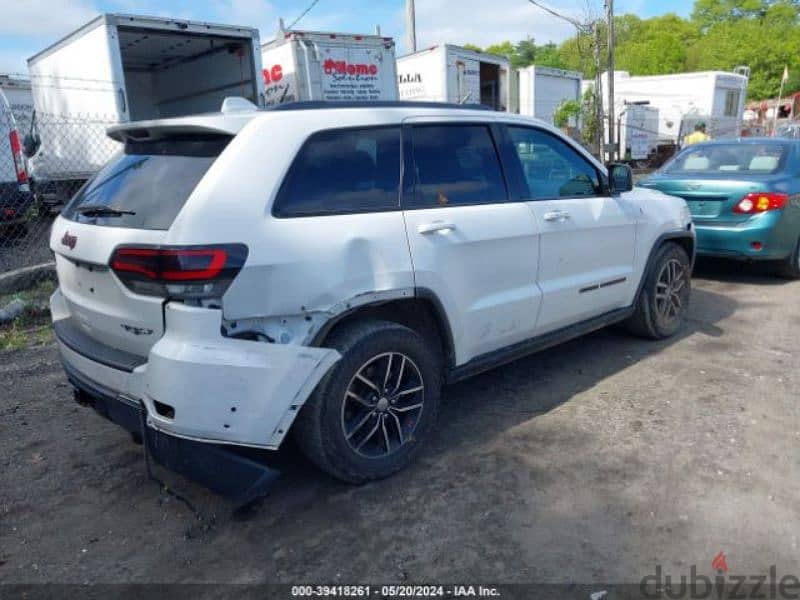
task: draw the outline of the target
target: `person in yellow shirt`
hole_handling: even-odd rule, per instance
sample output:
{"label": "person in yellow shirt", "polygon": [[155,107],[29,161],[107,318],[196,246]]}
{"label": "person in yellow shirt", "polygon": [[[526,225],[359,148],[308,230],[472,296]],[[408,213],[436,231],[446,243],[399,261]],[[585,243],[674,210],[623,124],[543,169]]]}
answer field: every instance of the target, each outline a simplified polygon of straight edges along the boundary
{"label": "person in yellow shirt", "polygon": [[710,140],[711,138],[706,132],[706,125],[702,120],[695,124],[693,133],[685,137],[684,142],[684,148],[692,145]]}

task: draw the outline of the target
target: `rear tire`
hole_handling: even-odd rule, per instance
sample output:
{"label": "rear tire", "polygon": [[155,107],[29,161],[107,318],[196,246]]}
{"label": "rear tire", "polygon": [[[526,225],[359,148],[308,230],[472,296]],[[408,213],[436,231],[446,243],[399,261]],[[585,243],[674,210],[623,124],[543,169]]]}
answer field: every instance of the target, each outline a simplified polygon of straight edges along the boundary
{"label": "rear tire", "polygon": [[294,433],[301,449],[317,466],[336,478],[349,482],[358,483],[387,477],[409,464],[434,429],[438,415],[441,384],[441,359],[417,332],[393,322],[371,320],[352,323],[334,331],[323,346],[337,349],[343,357],[323,379],[301,410],[294,427]]}
{"label": "rear tire", "polygon": [[782,277],[789,279],[800,279],[800,239],[799,237],[791,254],[779,264],[778,274]]}
{"label": "rear tire", "polygon": [[678,244],[668,242],[658,249],[636,303],[634,314],[625,323],[627,330],[637,336],[657,340],[667,338],[675,334],[682,324],[689,303],[691,292],[691,262],[685,250]]}

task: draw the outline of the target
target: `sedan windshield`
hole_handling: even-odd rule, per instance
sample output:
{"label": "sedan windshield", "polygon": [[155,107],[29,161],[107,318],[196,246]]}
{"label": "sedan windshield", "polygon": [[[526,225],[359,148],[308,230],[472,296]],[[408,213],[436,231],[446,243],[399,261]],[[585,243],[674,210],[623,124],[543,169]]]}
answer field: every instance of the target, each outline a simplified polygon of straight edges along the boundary
{"label": "sedan windshield", "polygon": [[732,172],[751,174],[772,174],[781,170],[785,161],[787,147],[782,144],[766,143],[762,144],[746,143],[703,145],[683,151],[672,161],[664,167],[663,172],[672,174],[679,173],[703,173],[716,174]]}

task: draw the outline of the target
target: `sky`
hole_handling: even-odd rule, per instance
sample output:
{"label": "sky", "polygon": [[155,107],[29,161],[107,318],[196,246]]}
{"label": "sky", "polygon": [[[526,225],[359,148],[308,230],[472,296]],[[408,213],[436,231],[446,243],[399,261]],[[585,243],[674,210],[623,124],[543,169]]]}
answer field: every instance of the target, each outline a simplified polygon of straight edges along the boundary
{"label": "sky", "polygon": [[[1,0],[3,5],[0,23],[0,73],[27,73],[26,59],[103,12],[129,13],[252,26],[260,28],[262,42],[273,38],[281,17],[289,24],[311,5],[312,0]],[[427,47],[443,42],[456,44],[471,43],[483,46],[506,40],[516,41],[531,36],[539,43],[560,42],[574,33],[572,26],[549,15],[525,0],[416,0],[417,47]],[[296,28],[369,34],[379,24],[383,35],[396,37],[398,55],[404,54],[404,0],[320,0],[298,24]],[[690,13],[694,0],[615,0],[617,13],[627,12],[646,17],[671,12],[686,16]],[[568,15],[583,16],[589,9],[602,11],[603,0],[547,0],[547,5]]]}

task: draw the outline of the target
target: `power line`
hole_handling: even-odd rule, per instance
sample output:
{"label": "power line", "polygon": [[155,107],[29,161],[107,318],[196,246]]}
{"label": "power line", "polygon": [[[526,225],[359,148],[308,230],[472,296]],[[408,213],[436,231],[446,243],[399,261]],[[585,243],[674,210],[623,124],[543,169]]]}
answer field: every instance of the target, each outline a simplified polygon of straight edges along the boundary
{"label": "power line", "polygon": [[291,30],[302,18],[303,18],[315,7],[319,0],[313,0],[311,4],[287,27]]}
{"label": "power line", "polygon": [[581,32],[587,31],[587,24],[582,23],[575,19],[562,14],[546,5],[536,0],[527,0],[532,4],[552,15],[569,23]]}

